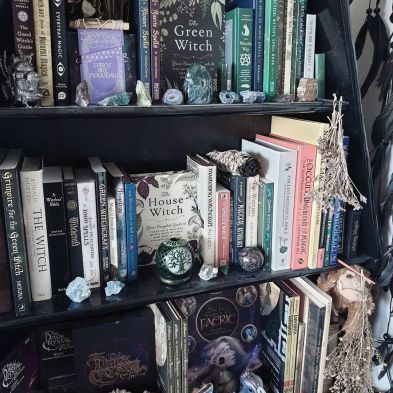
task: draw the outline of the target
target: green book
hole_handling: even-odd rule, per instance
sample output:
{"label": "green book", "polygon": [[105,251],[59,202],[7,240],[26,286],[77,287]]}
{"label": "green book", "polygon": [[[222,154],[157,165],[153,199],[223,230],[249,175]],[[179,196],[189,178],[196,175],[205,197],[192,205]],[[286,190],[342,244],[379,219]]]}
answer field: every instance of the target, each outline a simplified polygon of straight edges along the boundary
{"label": "green book", "polygon": [[325,53],[321,53],[319,54],[315,54],[315,80],[316,78],[318,82],[317,89],[317,97],[320,98],[325,98]]}
{"label": "green book", "polygon": [[263,249],[264,243],[264,231],[265,233],[264,216],[265,212],[264,211],[265,203],[264,205],[265,191],[265,183],[261,181],[259,183],[258,205],[258,215],[257,236],[257,246],[261,249]]}
{"label": "green book", "polygon": [[332,239],[333,223],[333,213],[334,213],[332,209],[330,209],[327,213],[326,227],[325,234],[326,240],[324,243],[325,249],[323,266],[325,267],[330,265],[330,251]]}
{"label": "green book", "polygon": [[296,94],[296,72],[297,54],[297,50],[298,44],[297,39],[298,21],[298,17],[300,10],[300,8],[301,0],[294,0],[293,22],[292,37],[292,51],[291,74],[291,79],[290,94]]}
{"label": "green book", "polygon": [[263,235],[262,242],[261,246],[264,252],[265,262],[264,268],[269,270],[271,266],[272,250],[272,237],[273,215],[273,208],[274,186],[274,182],[265,178],[259,180],[263,185],[263,208],[262,206],[263,213],[262,222],[261,220],[258,222],[262,223],[263,229],[262,231]]}
{"label": "green book", "polygon": [[238,93],[247,90],[251,90],[252,68],[252,53],[253,49],[252,44],[253,22],[253,9],[243,8],[236,8],[226,13],[225,34],[225,58],[229,68],[229,72],[231,76],[232,84],[232,90]]}

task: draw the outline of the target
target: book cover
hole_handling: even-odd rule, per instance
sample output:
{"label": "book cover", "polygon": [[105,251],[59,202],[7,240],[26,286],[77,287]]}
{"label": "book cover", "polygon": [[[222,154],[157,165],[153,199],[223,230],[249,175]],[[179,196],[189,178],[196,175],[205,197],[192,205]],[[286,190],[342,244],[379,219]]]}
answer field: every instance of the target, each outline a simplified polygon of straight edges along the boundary
{"label": "book cover", "polygon": [[22,199],[24,224],[29,267],[30,286],[33,301],[47,300],[52,297],[51,272],[48,245],[48,237],[43,186],[43,163],[41,157],[25,157],[20,174],[21,195]]}
{"label": "book cover", "polygon": [[[17,316],[28,315],[31,311],[31,295],[28,268],[28,262],[26,248],[21,196],[20,194],[19,171],[22,161],[22,151],[19,149],[10,149],[6,155],[0,166],[0,170],[1,188],[3,204],[2,204],[6,235],[8,252],[8,258],[11,274],[12,287],[15,312]],[[1,152],[3,158],[5,153]]]}
{"label": "book cover", "polygon": [[215,200],[216,187],[217,169],[215,164],[201,156],[195,156],[195,157],[187,155],[187,169],[195,174],[196,178],[197,196],[197,202],[202,222],[201,229],[201,242],[202,256],[205,264],[214,265],[215,261],[216,241],[215,237],[216,229],[216,198]]}
{"label": "book cover", "polygon": [[96,104],[104,98],[125,91],[125,71],[123,55],[123,46],[124,42],[123,35],[123,31],[117,30],[78,29],[78,39],[79,53],[81,60],[80,68],[81,80],[85,80],[88,85],[90,101],[91,104]]}
{"label": "book cover", "polygon": [[150,44],[151,54],[151,84],[152,90],[151,94],[153,102],[158,102],[160,99],[160,22],[159,18],[160,14],[160,0],[150,0],[150,30],[151,40]]}
{"label": "book cover", "polygon": [[231,228],[230,215],[230,191],[224,187],[220,184],[217,184],[216,189],[216,207],[217,211],[216,216],[216,267],[229,266],[230,262],[230,232]]}
{"label": "book cover", "polygon": [[[261,182],[264,186],[259,190],[264,192],[262,203],[263,203],[263,217],[259,219],[262,224],[263,228],[261,231],[261,247],[264,253],[265,261],[264,269],[271,269],[272,255],[272,247],[273,225],[273,221],[274,191],[274,182],[266,178],[261,178]],[[259,228],[261,225],[259,223]]]}
{"label": "book cover", "polygon": [[12,8],[13,24],[14,50],[14,54],[22,54],[31,58],[33,66],[36,67],[36,58],[34,21],[33,4],[33,0],[13,0],[11,3]]}
{"label": "book cover", "polygon": [[99,255],[98,228],[98,223],[96,197],[96,186],[92,173],[87,169],[76,169],[76,178],[78,194],[78,204],[80,220],[80,227],[81,235],[84,277],[90,288],[96,288],[101,286],[101,273]]}
{"label": "book cover", "polygon": [[111,280],[118,280],[118,257],[117,242],[116,219],[116,206],[115,197],[108,195],[107,204],[108,202],[108,214],[109,234],[110,258]]}
{"label": "book cover", "polygon": [[67,37],[66,32],[67,28],[66,23],[66,9],[65,0],[50,0],[51,42],[52,46],[53,70],[53,84],[54,104],[57,106],[66,105],[70,105],[69,82],[69,78],[68,74],[69,70],[67,48]]}
{"label": "book cover", "polygon": [[297,346],[295,365],[295,372],[294,389],[294,393],[302,393],[301,390],[301,378],[303,370],[302,367],[302,361],[304,354],[304,350],[305,330],[305,326],[304,322],[300,321],[298,329]]}
{"label": "book cover", "polygon": [[297,151],[296,177],[295,182],[295,192],[292,237],[292,246],[291,269],[303,269],[308,267],[309,241],[312,207],[312,200],[309,194],[314,188],[316,152],[317,152],[316,146],[300,142],[296,142],[278,137],[267,137],[260,134],[255,137],[259,140],[269,142]]}
{"label": "book cover", "polygon": [[96,192],[97,220],[100,264],[101,276],[103,283],[110,281],[110,253],[109,238],[107,198],[107,186],[106,171],[99,157],[89,157],[89,161],[90,167],[95,177]]}
{"label": "book cover", "polygon": [[353,258],[357,256],[359,239],[361,220],[361,210],[355,210],[351,209],[347,211],[346,218],[344,244],[344,254],[346,258]]}
{"label": "book cover", "polygon": [[128,282],[137,278],[138,266],[138,251],[137,228],[137,217],[136,210],[137,204],[136,185],[131,182],[125,182],[125,204],[126,226],[126,230],[127,240],[126,244],[127,250],[127,268],[128,276],[127,274]]}
{"label": "book cover", "polygon": [[292,233],[294,205],[296,165],[297,159],[297,152],[292,150],[281,147],[259,140],[252,142],[242,139],[242,150],[258,158],[261,163],[262,175],[274,181],[273,212],[272,260],[271,267],[272,270],[278,270],[289,269],[290,265],[292,249]]}
{"label": "book cover", "polygon": [[70,167],[62,167],[63,175],[64,199],[66,218],[67,239],[70,267],[70,279],[72,280],[76,277],[84,277],[83,261],[82,250],[81,237],[80,222],[78,202],[78,193],[74,170]]}
{"label": "book cover", "polygon": [[4,223],[4,215],[2,207],[2,202],[0,199],[0,314],[11,311],[13,309],[12,298],[12,292],[10,274],[10,267],[8,259],[7,248],[7,240],[5,228]]}
{"label": "book cover", "polygon": [[255,175],[247,178],[246,189],[246,208],[245,231],[245,246],[256,247],[257,245],[257,235],[258,217],[258,213],[259,175]]}
{"label": "book cover", "polygon": [[161,84],[161,93],[165,92],[169,88],[177,88],[182,90],[187,69],[193,64],[197,63],[205,66],[211,75],[213,82],[213,91],[217,93],[218,85],[218,65],[223,62],[225,47],[224,39],[225,19],[224,2],[216,1],[210,3],[205,1],[199,2],[177,2],[160,0],[160,22],[161,36],[160,40]]}
{"label": "book cover", "polygon": [[52,284],[52,291],[53,295],[64,292],[70,281],[70,270],[68,252],[64,197],[62,171],[60,166],[53,166],[51,167],[44,167],[43,172],[43,186],[45,202],[46,223],[48,234],[48,243],[50,267]]}
{"label": "book cover", "polygon": [[254,29],[253,22],[253,9],[247,8],[236,8],[226,13],[225,30],[225,61],[230,69],[230,74],[228,78],[232,80],[232,90],[238,93],[242,91],[251,89],[253,54],[253,33]]}
{"label": "book cover", "polygon": [[32,0],[33,4],[34,18],[34,27],[35,37],[36,57],[37,71],[40,76],[40,86],[44,89],[43,97],[41,101],[42,106],[54,106],[53,85],[52,58],[51,37],[49,1],[41,0]]}
{"label": "book cover", "polygon": [[304,70],[304,60],[305,42],[306,20],[307,4],[307,0],[296,0],[296,31],[296,39],[293,40],[293,50],[295,50],[294,74],[294,78],[292,82],[292,88],[291,90],[292,94],[296,94],[298,84],[300,80],[303,76]]}
{"label": "book cover", "polygon": [[283,94],[291,94],[292,76],[292,63],[294,60],[293,45],[294,13],[295,4],[295,0],[288,0],[286,3],[285,15],[285,19],[286,27],[285,25],[284,48],[284,61],[283,84]]}
{"label": "book cover", "polygon": [[130,34],[126,33],[124,36],[123,53],[125,72],[125,83],[126,91],[130,92],[135,96],[130,98],[132,99],[130,100],[135,101],[136,91],[135,92],[137,80],[137,67],[136,42],[136,38],[135,34]]}
{"label": "book cover", "polygon": [[306,19],[305,45],[304,62],[304,73],[303,78],[314,78],[314,72],[315,50],[315,46],[316,24],[316,15],[307,14]]}

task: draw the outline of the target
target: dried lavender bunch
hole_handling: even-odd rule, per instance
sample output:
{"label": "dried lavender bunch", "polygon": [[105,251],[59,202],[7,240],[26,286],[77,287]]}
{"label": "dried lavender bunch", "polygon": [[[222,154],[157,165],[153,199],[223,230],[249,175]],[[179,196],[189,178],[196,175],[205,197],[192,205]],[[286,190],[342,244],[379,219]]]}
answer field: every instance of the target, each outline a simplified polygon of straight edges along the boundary
{"label": "dried lavender bunch", "polygon": [[235,150],[229,150],[221,152],[215,150],[206,154],[220,169],[221,169],[229,172],[233,174],[238,175],[249,177],[257,175],[260,169],[260,162],[254,157],[253,157],[247,153]]}
{"label": "dried lavender bunch", "polygon": [[325,162],[326,167],[325,172],[318,176],[318,185],[310,195],[321,205],[325,212],[330,208],[334,208],[334,197],[353,206],[356,211],[362,208],[360,202],[366,203],[367,199],[362,195],[349,176],[348,171],[346,158],[343,146],[342,103],[342,96],[338,102],[337,97],[334,93],[333,110],[331,118],[329,118],[330,128],[323,137],[318,140],[318,151],[320,152],[322,161]]}

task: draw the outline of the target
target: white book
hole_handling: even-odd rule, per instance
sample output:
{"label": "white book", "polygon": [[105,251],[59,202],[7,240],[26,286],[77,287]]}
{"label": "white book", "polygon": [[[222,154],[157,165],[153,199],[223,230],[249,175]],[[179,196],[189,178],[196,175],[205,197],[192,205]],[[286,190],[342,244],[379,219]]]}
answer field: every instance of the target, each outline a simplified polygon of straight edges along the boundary
{"label": "white book", "polygon": [[292,65],[293,59],[292,46],[293,40],[294,18],[294,6],[295,0],[287,0],[286,11],[286,31],[285,42],[284,65],[284,81],[283,88],[284,94],[291,94],[291,83]]}
{"label": "white book", "polygon": [[303,78],[314,78],[315,49],[316,22],[316,15],[307,14],[306,19],[305,45],[304,62],[304,73]]}
{"label": "white book", "polygon": [[258,212],[259,190],[259,175],[247,178],[246,193],[246,209],[245,232],[245,247],[257,247],[258,239]]}
{"label": "white book", "polygon": [[100,287],[100,272],[99,257],[98,238],[97,219],[95,183],[91,173],[89,170],[77,170],[76,173],[78,196],[78,200],[80,221],[80,227],[82,247],[82,252],[84,273],[84,277],[90,288],[95,288]]}
{"label": "white book", "polygon": [[272,246],[272,253],[271,270],[284,270],[290,268],[293,215],[294,196],[297,153],[277,146],[260,141],[256,142],[247,141],[242,139],[242,150],[258,158],[261,164],[261,174],[274,182],[273,211]]}
{"label": "white book", "polygon": [[108,195],[107,199],[108,209],[108,219],[109,241],[110,253],[111,275],[112,279],[118,279],[118,257],[117,242],[116,219],[116,202],[114,197]]}
{"label": "white book", "polygon": [[202,255],[205,264],[213,266],[215,265],[216,253],[215,254],[216,242],[216,182],[217,174],[215,164],[208,160],[200,156],[190,157],[192,156],[187,156],[187,169],[196,174],[197,178],[197,202],[201,217],[203,222],[202,227],[201,241]]}
{"label": "white book", "polygon": [[232,66],[234,62],[233,59],[233,47],[232,43],[233,37],[233,19],[229,19],[225,21],[225,31],[224,35],[225,39],[225,63],[228,65],[226,86],[224,86],[224,89],[232,90]]}
{"label": "white book", "polygon": [[38,157],[25,157],[20,174],[20,182],[26,240],[29,268],[30,282],[32,297],[33,301],[49,300],[52,296],[52,291],[50,267],[46,218],[43,185],[43,171],[42,158]]}

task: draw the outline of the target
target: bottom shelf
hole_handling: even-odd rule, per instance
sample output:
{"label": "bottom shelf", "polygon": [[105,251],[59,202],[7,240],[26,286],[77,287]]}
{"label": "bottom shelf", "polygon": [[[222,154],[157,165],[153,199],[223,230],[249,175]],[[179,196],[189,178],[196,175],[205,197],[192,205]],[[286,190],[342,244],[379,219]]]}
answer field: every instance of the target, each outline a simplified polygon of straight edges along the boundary
{"label": "bottom shelf", "polygon": [[[106,297],[103,290],[93,290],[90,298],[79,304],[71,302],[65,294],[57,296],[50,300],[34,303],[33,314],[23,317],[16,317],[13,312],[0,315],[0,330],[15,327],[26,327],[39,324],[50,323],[91,316],[140,307],[144,305],[176,298],[189,296],[252,284],[302,276],[317,274],[322,272],[336,269],[341,267],[337,265],[319,269],[288,270],[275,272],[261,271],[254,273],[248,273],[234,268],[227,276],[222,275],[207,282],[200,279],[195,271],[193,278],[189,283],[174,287],[165,286],[160,281],[155,266],[140,267],[139,276],[136,281],[127,283],[119,295]],[[374,259],[361,253],[358,257],[344,261],[350,264],[374,263]]]}

